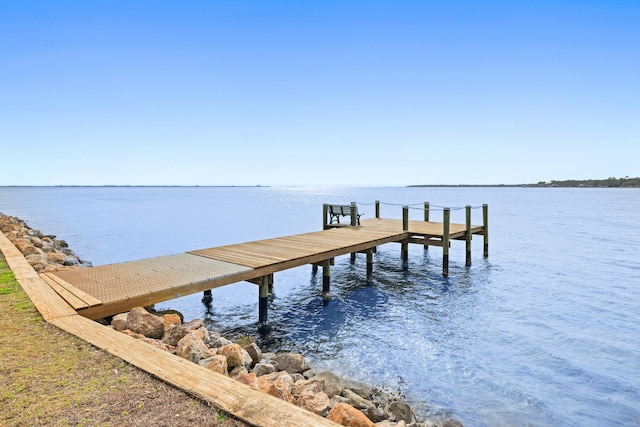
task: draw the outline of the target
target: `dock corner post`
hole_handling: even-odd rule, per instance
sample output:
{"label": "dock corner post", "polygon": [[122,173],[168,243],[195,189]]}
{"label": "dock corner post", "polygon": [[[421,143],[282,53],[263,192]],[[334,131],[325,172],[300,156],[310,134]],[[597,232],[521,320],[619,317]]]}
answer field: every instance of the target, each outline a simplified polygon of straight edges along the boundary
{"label": "dock corner post", "polygon": [[328,225],[328,204],[323,204],[323,230],[326,230]]}
{"label": "dock corner post", "polygon": [[380,202],[381,201],[377,200],[375,202],[375,218],[378,219],[380,218]]}
{"label": "dock corner post", "polygon": [[472,261],[471,260],[471,242],[472,238],[471,231],[471,207],[472,206],[468,205],[465,207],[466,211],[466,231],[465,235],[466,243],[466,266],[471,266]]}
{"label": "dock corner post", "polygon": [[330,270],[331,260],[326,260],[322,262],[323,272],[323,282],[322,299],[327,302],[330,298]]}
{"label": "dock corner post", "polygon": [[448,269],[449,259],[449,249],[450,227],[450,208],[444,208],[443,215],[443,236],[442,240],[443,254],[443,265],[442,267],[443,271],[442,273],[444,277],[448,277],[449,273]]}
{"label": "dock corner post", "polygon": [[[429,215],[430,203],[428,202],[424,202],[424,220],[425,222],[429,222]],[[429,245],[427,244],[424,245],[424,250],[428,250]],[[425,235],[425,240],[426,242],[427,238]]]}
{"label": "dock corner post", "polygon": [[[409,206],[403,206],[403,232],[409,232]],[[408,261],[408,248],[409,244],[408,241],[408,237],[402,241],[401,257],[404,262]]]}
{"label": "dock corner post", "polygon": [[269,284],[269,275],[261,277],[259,288],[259,323],[262,324],[266,323],[268,319],[268,306]]}
{"label": "dock corner post", "polygon": [[357,206],[356,202],[351,202],[350,209],[350,216],[351,222],[350,224],[353,228],[357,225],[359,225],[357,219]]}
{"label": "dock corner post", "polygon": [[371,249],[366,252],[366,279],[367,281],[371,281],[373,277],[373,255],[374,251],[375,250]]}
{"label": "dock corner post", "polygon": [[484,248],[483,255],[486,259],[489,255],[488,249],[489,245],[488,219],[488,206],[487,204],[483,204],[483,220],[484,242]]}

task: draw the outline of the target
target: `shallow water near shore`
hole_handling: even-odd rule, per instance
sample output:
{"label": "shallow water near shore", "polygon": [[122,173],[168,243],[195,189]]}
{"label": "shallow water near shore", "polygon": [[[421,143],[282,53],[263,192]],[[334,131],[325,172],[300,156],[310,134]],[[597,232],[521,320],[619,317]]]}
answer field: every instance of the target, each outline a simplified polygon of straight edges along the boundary
{"label": "shallow water near shore", "polygon": [[[258,342],[265,350],[285,349],[304,353],[316,370],[330,369],[344,376],[401,391],[421,416],[453,416],[468,426],[596,426],[640,425],[640,189],[492,188],[302,188],[44,187],[0,187],[0,212],[25,219],[30,226],[67,241],[76,254],[96,265],[134,260],[221,245],[321,230],[322,203],[358,202],[367,219],[374,216],[372,202],[382,200],[382,217],[401,218],[401,204],[432,202],[431,220],[441,221],[439,206],[489,205],[490,257],[482,259],[482,236],[474,236],[471,268],[465,266],[464,242],[452,242],[449,278],[442,278],[442,248],[411,245],[408,264],[401,261],[399,244],[382,245],[374,257],[374,280],[366,282],[365,255],[338,257],[332,270],[331,301],[321,301],[321,269],[316,276],[309,265],[275,274],[274,294],[269,304],[269,330]],[[208,311],[197,294],[156,305],[179,310],[188,318],[203,317],[223,333],[258,336],[256,285],[241,283],[213,290],[213,305]],[[452,212],[453,222],[464,222],[464,210]],[[481,210],[473,209],[473,224],[482,223]],[[411,219],[422,219],[422,210],[411,209]]]}

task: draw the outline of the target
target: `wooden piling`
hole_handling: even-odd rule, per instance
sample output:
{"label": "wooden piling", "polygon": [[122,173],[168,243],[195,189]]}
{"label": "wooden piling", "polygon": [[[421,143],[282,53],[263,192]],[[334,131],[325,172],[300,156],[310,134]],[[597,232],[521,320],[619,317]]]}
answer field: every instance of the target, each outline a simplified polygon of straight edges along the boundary
{"label": "wooden piling", "polygon": [[[425,222],[429,222],[429,215],[430,203],[428,202],[424,202],[424,220]],[[427,244],[424,245],[424,250],[428,250],[429,245]],[[425,240],[427,240],[426,237]]]}
{"label": "wooden piling", "polygon": [[357,207],[356,202],[351,202],[350,209],[350,217],[351,221],[350,225],[355,227],[357,224]]}
{"label": "wooden piling", "polygon": [[373,274],[373,250],[368,250],[366,254],[366,280],[368,281],[372,280]]}
{"label": "wooden piling", "polygon": [[466,266],[471,266],[471,242],[472,238],[471,229],[471,207],[472,206],[468,205],[465,207],[466,211],[466,232],[465,236],[466,244]]}
{"label": "wooden piling", "polygon": [[449,251],[450,225],[450,208],[444,208],[443,217],[443,235],[442,239],[443,255],[443,260],[442,273],[444,277],[448,277]]}
{"label": "wooden piling", "polygon": [[323,230],[326,230],[328,227],[328,204],[323,204],[323,226]]}
{"label": "wooden piling", "polygon": [[259,290],[259,323],[263,324],[267,322],[268,318],[268,306],[269,284],[269,276],[262,276],[260,281]]}
{"label": "wooden piling", "polygon": [[[403,232],[407,232],[409,228],[409,206],[403,206]],[[408,251],[409,239],[404,239],[401,244],[402,245],[401,250],[401,259],[404,261],[408,261]]]}
{"label": "wooden piling", "polygon": [[489,244],[488,223],[488,206],[487,204],[483,204],[483,219],[484,241],[484,249],[483,254],[484,258],[487,258],[489,254],[488,250]]}
{"label": "wooden piling", "polygon": [[212,302],[212,292],[210,289],[204,291],[203,294],[202,302],[207,305],[211,304]]}
{"label": "wooden piling", "polygon": [[323,283],[322,298],[326,301],[330,299],[330,270],[331,260],[326,260],[322,262],[323,272]]}
{"label": "wooden piling", "polygon": [[379,219],[380,217],[380,201],[376,200],[375,203],[375,218]]}

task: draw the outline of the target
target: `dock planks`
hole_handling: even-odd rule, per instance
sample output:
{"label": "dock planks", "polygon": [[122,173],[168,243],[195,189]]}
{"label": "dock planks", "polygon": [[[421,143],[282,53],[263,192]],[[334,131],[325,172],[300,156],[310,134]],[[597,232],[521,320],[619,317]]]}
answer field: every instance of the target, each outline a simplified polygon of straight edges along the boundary
{"label": "dock planks", "polygon": [[[409,231],[403,231],[401,220],[372,218],[362,220],[360,226],[334,227],[319,231],[196,250],[187,253],[95,267],[62,270],[47,274],[44,278],[82,315],[94,319],[127,311],[137,306],[144,306],[242,281],[251,281],[284,270],[308,264],[317,264],[345,254],[368,251],[380,245],[392,242],[405,242],[420,243],[427,239],[431,245],[437,245],[443,235],[443,224],[423,221],[409,221]],[[466,235],[466,226],[462,224],[450,224],[450,238],[459,239]],[[482,233],[482,226],[472,226],[472,234]],[[88,302],[85,295],[93,297],[94,301]]]}

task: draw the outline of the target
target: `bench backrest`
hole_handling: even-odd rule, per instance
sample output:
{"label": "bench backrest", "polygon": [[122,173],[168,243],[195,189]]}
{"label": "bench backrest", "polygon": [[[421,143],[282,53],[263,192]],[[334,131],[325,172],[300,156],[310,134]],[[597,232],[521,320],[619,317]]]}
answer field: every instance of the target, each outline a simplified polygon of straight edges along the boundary
{"label": "bench backrest", "polygon": [[[329,212],[333,215],[337,215],[350,216],[351,212],[351,206],[349,205],[329,205]],[[356,208],[356,213],[357,211],[357,206]]]}

